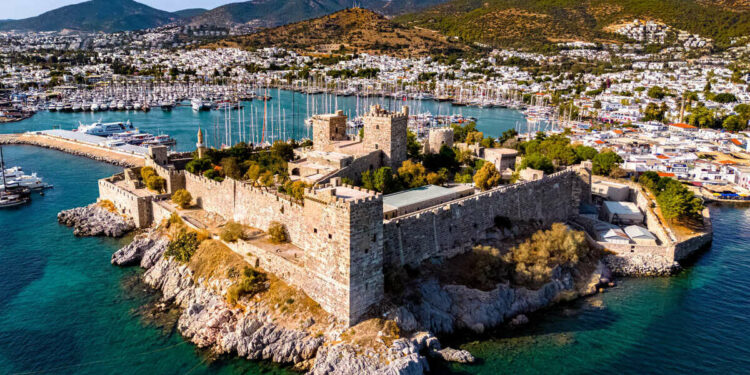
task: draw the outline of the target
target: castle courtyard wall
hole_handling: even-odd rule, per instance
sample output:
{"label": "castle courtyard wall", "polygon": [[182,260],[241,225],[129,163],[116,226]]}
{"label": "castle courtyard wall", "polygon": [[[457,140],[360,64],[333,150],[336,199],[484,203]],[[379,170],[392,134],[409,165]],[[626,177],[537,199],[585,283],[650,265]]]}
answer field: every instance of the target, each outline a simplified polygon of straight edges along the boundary
{"label": "castle courtyard wall", "polygon": [[514,221],[535,221],[544,225],[550,225],[555,222],[564,222],[578,214],[579,205],[586,190],[586,175],[582,176],[578,171],[570,169],[550,175],[544,179],[501,187],[469,197],[459,199],[440,206],[384,221],[384,264],[399,266],[408,264],[416,265],[432,257],[450,257],[468,250],[476,243],[488,238],[488,231],[496,226],[495,217],[502,217]]}

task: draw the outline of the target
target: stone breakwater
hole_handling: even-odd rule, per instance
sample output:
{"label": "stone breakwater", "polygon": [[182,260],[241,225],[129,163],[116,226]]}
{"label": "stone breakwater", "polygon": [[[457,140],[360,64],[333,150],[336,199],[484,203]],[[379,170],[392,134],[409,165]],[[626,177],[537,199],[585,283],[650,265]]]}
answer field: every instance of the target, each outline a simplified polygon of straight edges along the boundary
{"label": "stone breakwater", "polygon": [[60,212],[57,217],[60,223],[74,228],[74,235],[79,236],[93,236],[102,235],[112,237],[120,237],[135,228],[135,224],[131,219],[114,212],[108,210],[97,203],[94,203],[84,207],[80,207]]}
{"label": "stone breakwater", "polygon": [[146,269],[143,279],[148,285],[161,292],[164,302],[178,306],[181,310],[177,325],[178,332],[199,347],[209,349],[218,354],[232,354],[252,360],[264,360],[293,365],[299,369],[306,369],[312,374],[422,374],[430,370],[425,355],[449,361],[468,363],[475,361],[469,352],[448,348],[442,349],[437,338],[426,332],[419,332],[407,338],[396,339],[383,353],[341,341],[344,328],[331,319],[326,332],[312,333],[302,328],[294,329],[277,324],[278,314],[262,300],[243,301],[244,309],[230,307],[223,296],[232,282],[225,279],[195,280],[193,271],[187,266],[163,255],[169,242],[154,230],[136,236],[132,243],[115,252],[112,257],[112,263],[118,265],[139,265]]}
{"label": "stone breakwater", "polygon": [[662,256],[651,254],[642,254],[635,253],[631,254],[612,254],[605,256],[602,260],[612,272],[614,275],[623,277],[632,276],[636,277],[663,276],[669,276],[678,272],[681,268],[678,262],[670,260]]}
{"label": "stone breakwater", "polygon": [[88,158],[126,168],[141,166],[145,163],[144,159],[139,157],[117,153],[107,149],[90,145],[48,137],[30,134],[5,134],[0,136],[0,145],[27,145],[51,149],[68,153],[74,155]]}

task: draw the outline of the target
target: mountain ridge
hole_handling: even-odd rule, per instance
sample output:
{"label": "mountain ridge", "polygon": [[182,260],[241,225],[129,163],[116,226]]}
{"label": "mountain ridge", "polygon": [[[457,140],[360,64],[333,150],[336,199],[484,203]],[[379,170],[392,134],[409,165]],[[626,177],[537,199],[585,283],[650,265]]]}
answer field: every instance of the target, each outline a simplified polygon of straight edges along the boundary
{"label": "mountain ridge", "polygon": [[382,15],[370,10],[358,8],[350,8],[317,18],[261,30],[253,34],[228,38],[222,41],[206,46],[207,48],[226,47],[234,47],[253,49],[271,46],[287,48],[304,54],[329,56],[333,54],[354,53],[386,54],[397,56],[415,56],[466,52],[469,48],[463,44],[450,41],[438,33],[432,31],[403,26],[393,22]]}
{"label": "mountain ridge", "polygon": [[538,47],[562,41],[582,40],[591,41],[609,41],[618,37],[606,31],[606,27],[618,22],[632,20],[636,18],[658,20],[673,27],[714,39],[718,45],[727,46],[731,38],[750,34],[750,14],[747,0],[452,0],[423,10],[398,17],[396,21],[406,25],[423,27],[438,31],[448,36],[458,37],[468,42],[476,42],[498,47],[516,47],[521,48]]}

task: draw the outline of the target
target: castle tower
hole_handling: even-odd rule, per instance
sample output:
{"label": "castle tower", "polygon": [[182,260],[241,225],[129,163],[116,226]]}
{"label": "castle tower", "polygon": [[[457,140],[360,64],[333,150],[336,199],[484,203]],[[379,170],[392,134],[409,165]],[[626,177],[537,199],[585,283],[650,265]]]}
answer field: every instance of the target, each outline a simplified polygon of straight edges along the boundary
{"label": "castle tower", "polygon": [[316,300],[326,310],[351,325],[356,324],[371,307],[378,304],[384,296],[383,259],[383,202],[381,194],[357,187],[328,185],[317,189],[308,189],[305,194],[304,213],[305,227],[309,232],[304,241],[304,257],[305,268],[310,271],[310,275],[324,275],[319,282],[308,283],[312,285],[321,285],[308,294],[317,296]]}
{"label": "castle tower", "polygon": [[347,139],[346,130],[346,124],[347,118],[341,110],[339,110],[334,114],[326,114],[316,115],[312,117],[313,129],[313,147],[315,150],[326,151],[330,151],[331,144],[335,142],[345,140]]}
{"label": "castle tower", "polygon": [[383,151],[383,165],[396,169],[407,159],[407,129],[409,114],[409,107],[403,106],[401,112],[390,112],[384,109],[379,105],[374,105],[364,117],[364,148],[370,151],[379,150]]}
{"label": "castle tower", "polygon": [[431,128],[429,131],[429,135],[426,150],[427,153],[435,154],[439,153],[443,145],[450,147],[454,146],[453,145],[453,141],[454,133],[452,128],[446,127],[441,128]]}
{"label": "castle tower", "polygon": [[198,154],[198,158],[202,158],[204,155],[205,148],[204,143],[204,137],[201,129],[199,128],[197,135],[198,140],[196,145]]}

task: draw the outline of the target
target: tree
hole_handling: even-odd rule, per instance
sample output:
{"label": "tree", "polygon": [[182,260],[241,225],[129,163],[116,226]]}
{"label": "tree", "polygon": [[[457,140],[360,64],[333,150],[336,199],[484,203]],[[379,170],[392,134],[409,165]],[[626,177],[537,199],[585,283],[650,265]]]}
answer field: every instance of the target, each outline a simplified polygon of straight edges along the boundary
{"label": "tree", "polygon": [[446,168],[442,168],[437,172],[429,172],[426,178],[428,184],[437,185],[441,185],[448,181],[449,176],[449,172]]}
{"label": "tree", "polygon": [[191,160],[191,161],[187,163],[185,168],[188,172],[199,175],[203,173],[203,172],[212,168],[212,164],[210,158],[204,157],[205,158]]}
{"label": "tree", "polygon": [[270,223],[268,231],[270,238],[271,242],[278,244],[288,242],[288,237],[286,229],[284,225],[278,222],[274,221]]}
{"label": "tree", "polygon": [[592,159],[593,167],[593,173],[599,175],[609,175],[614,168],[623,161],[621,157],[617,154],[611,151],[606,151],[597,155]]}
{"label": "tree", "polygon": [[467,134],[465,142],[468,144],[476,144],[481,142],[484,136],[482,132],[475,131]]}
{"label": "tree", "polygon": [[255,163],[251,163],[245,174],[244,178],[253,183],[256,183],[260,177],[262,172],[261,166],[259,164]]}
{"label": "tree", "polygon": [[718,103],[722,103],[724,104],[729,103],[733,103],[738,101],[735,95],[734,95],[730,93],[721,93],[714,96],[713,100]]}
{"label": "tree", "polygon": [[166,256],[173,257],[180,262],[187,263],[198,248],[199,243],[196,232],[183,229],[181,229],[174,240],[170,241],[165,252]]}
{"label": "tree", "polygon": [[175,191],[172,197],[172,202],[176,204],[183,209],[188,208],[191,204],[192,200],[192,196],[187,190],[183,189],[178,189],[180,190]]}
{"label": "tree", "polygon": [[140,171],[141,178],[144,182],[145,183],[148,181],[151,176],[156,175],[155,169],[152,167],[148,166],[146,167],[142,167]]}
{"label": "tree", "polygon": [[240,166],[236,157],[228,157],[222,159],[220,163],[223,172],[225,176],[233,179],[238,180],[242,177],[242,172]]}
{"label": "tree", "polygon": [[151,175],[146,182],[146,186],[150,189],[152,190],[160,193],[164,191],[166,187],[166,180],[163,178],[157,175]]}
{"label": "tree", "polygon": [[579,160],[592,160],[598,153],[598,152],[595,148],[581,145],[575,147],[574,151]]}
{"label": "tree", "polygon": [[659,86],[654,86],[648,89],[647,96],[654,99],[663,99],[666,95],[667,93],[665,89]]}
{"label": "tree", "polygon": [[415,163],[409,160],[403,162],[401,167],[398,170],[398,175],[404,185],[409,188],[414,188],[422,186],[426,184],[426,170],[424,166],[419,163]]}
{"label": "tree", "polygon": [[220,237],[223,241],[230,242],[235,242],[239,239],[244,238],[244,229],[242,225],[233,221],[230,221],[225,224],[220,233]]}
{"label": "tree", "polygon": [[518,169],[521,170],[528,168],[530,168],[543,171],[546,174],[550,174],[554,172],[554,166],[551,160],[547,157],[539,153],[536,153],[525,156]]}
{"label": "tree", "polygon": [[384,194],[388,194],[399,190],[398,183],[390,167],[382,167],[376,171],[373,177],[374,185],[375,190],[383,193]]}
{"label": "tree", "polygon": [[724,119],[722,126],[726,131],[736,132],[745,130],[748,121],[744,121],[741,117],[737,115],[731,115]]}
{"label": "tree", "polygon": [[275,178],[274,174],[270,171],[265,171],[260,177],[261,184],[266,187],[272,187],[275,183]]}
{"label": "tree", "polygon": [[484,191],[492,188],[496,186],[500,183],[502,177],[493,163],[486,162],[477,172],[474,176],[473,180],[476,187],[477,187]]}
{"label": "tree", "polygon": [[533,287],[541,285],[549,280],[554,269],[559,266],[566,267],[573,267],[588,255],[590,251],[582,232],[569,230],[564,224],[556,223],[548,230],[541,230],[533,234],[530,239],[513,248],[503,256],[503,260],[514,265],[513,279],[519,284]]}

